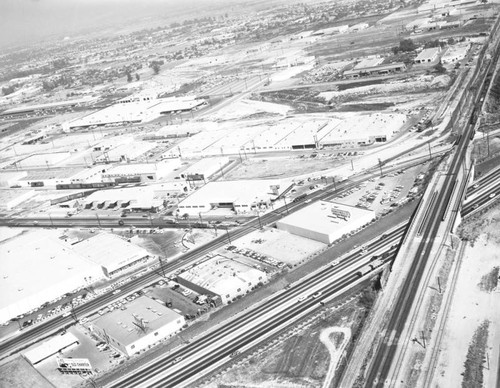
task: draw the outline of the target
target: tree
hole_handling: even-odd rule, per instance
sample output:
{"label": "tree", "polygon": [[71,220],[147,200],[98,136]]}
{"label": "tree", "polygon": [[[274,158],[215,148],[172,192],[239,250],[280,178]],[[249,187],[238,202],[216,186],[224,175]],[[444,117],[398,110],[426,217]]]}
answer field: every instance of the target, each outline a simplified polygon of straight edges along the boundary
{"label": "tree", "polygon": [[400,51],[407,52],[414,51],[417,47],[411,39],[405,39],[401,41],[400,40],[399,49]]}
{"label": "tree", "polygon": [[160,66],[159,64],[155,62],[155,63],[151,64],[153,65],[151,66],[155,75],[159,74],[160,70]]}
{"label": "tree", "polygon": [[140,77],[138,73],[136,73],[135,76],[136,81],[139,81],[140,79]]}
{"label": "tree", "polygon": [[130,71],[126,71],[127,81],[128,82],[132,82],[133,79]]}

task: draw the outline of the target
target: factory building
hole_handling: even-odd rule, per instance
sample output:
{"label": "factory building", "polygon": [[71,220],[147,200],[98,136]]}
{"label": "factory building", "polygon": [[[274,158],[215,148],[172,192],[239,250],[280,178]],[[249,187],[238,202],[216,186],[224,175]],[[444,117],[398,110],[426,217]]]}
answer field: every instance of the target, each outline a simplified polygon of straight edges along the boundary
{"label": "factory building", "polygon": [[375,218],[375,212],[328,201],[319,201],[289,215],[277,222],[277,228],[299,236],[304,237],[327,244],[331,243],[345,235],[367,224]]}
{"label": "factory building", "polygon": [[79,344],[78,338],[71,333],[67,332],[63,334],[55,336],[36,347],[25,352],[24,356],[33,366],[53,356],[58,354],[63,351],[68,350]]}
{"label": "factory building", "polygon": [[210,182],[192,193],[179,204],[178,209],[180,215],[186,214],[195,216],[217,209],[228,209],[238,214],[253,213],[256,209],[272,205],[270,201],[279,195],[281,189],[282,191],[288,186],[280,181],[274,180],[253,180],[251,181],[226,181]]}
{"label": "factory building", "polygon": [[458,44],[451,46],[448,47],[448,48],[441,58],[441,62],[444,64],[455,63],[465,58],[470,47],[470,44],[466,43],[468,44]]}
{"label": "factory building", "polygon": [[265,283],[267,280],[267,274],[242,261],[232,258],[228,258],[219,254],[205,261],[178,275],[177,280],[178,283],[202,295],[219,296],[224,304],[234,301],[239,296],[244,295],[260,283]]}
{"label": "factory building", "polygon": [[96,167],[84,168],[77,167],[73,168],[59,168],[47,169],[31,170],[25,173],[23,177],[19,178],[16,184],[21,187],[35,187],[56,188],[60,185],[67,185],[81,183],[95,183],[102,182],[102,175],[110,166],[94,166]]}
{"label": "factory building", "polygon": [[146,349],[164,339],[171,337],[182,329],[185,324],[184,317],[176,312],[145,296],[141,296],[126,305],[125,309],[117,309],[100,317],[91,324],[91,331],[100,338],[114,348],[128,356],[131,356],[141,351]]}
{"label": "factory building", "polygon": [[179,174],[179,178],[188,181],[201,181],[205,183],[209,181],[211,176],[215,174],[221,174],[222,169],[227,165],[228,165],[230,161],[228,157],[215,157],[211,158],[205,158],[195,163]]}
{"label": "factory building", "polygon": [[414,59],[414,63],[417,64],[432,64],[436,63],[439,59],[440,54],[441,52],[441,48],[439,47],[433,47],[435,48],[431,48],[425,49],[419,53],[417,57]]}
{"label": "factory building", "polygon": [[150,183],[159,181],[173,173],[173,171],[181,166],[181,162],[179,158],[174,158],[155,163],[123,164],[112,167],[102,174],[103,181],[119,183],[136,182],[148,182]]}
{"label": "factory building", "polygon": [[406,65],[401,62],[397,62],[399,63],[394,63],[382,65],[378,65],[369,67],[356,67],[351,70],[347,70],[343,72],[343,76],[347,78],[357,78],[362,76],[379,75],[383,75],[398,72],[402,72],[406,70]]}
{"label": "factory building", "polygon": [[134,96],[127,97],[119,101],[113,105],[98,111],[84,116],[80,118],[69,121],[62,124],[63,130],[69,130],[77,128],[99,126],[114,125],[118,125],[130,123],[137,123],[150,121],[160,116],[180,112],[188,112],[206,105],[206,101],[202,99],[197,99],[193,97],[184,97],[158,98],[152,95],[147,95],[142,94]]}
{"label": "factory building", "polygon": [[107,277],[113,277],[130,268],[150,258],[149,252],[144,249],[129,242],[123,238],[110,233],[101,233],[71,246],[73,251],[100,267],[103,273]]}
{"label": "factory building", "polygon": [[0,243],[0,255],[1,259],[0,274],[0,322],[4,322],[14,317],[36,308],[49,301],[88,285],[103,277],[100,267],[74,252],[71,248],[48,231],[42,230],[28,232]]}
{"label": "factory building", "polygon": [[159,184],[151,184],[146,186],[123,188],[117,188],[105,190],[99,190],[80,200],[83,207],[87,209],[112,209],[116,208],[129,211],[142,211],[157,212],[164,208],[164,201],[171,197],[189,192],[189,184],[184,181],[176,181],[166,182]]}

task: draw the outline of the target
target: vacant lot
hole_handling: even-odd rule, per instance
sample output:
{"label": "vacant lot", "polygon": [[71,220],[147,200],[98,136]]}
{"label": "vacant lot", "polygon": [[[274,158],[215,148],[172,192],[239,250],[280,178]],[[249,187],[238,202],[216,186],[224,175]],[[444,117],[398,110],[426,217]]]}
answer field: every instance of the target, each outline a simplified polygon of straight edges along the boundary
{"label": "vacant lot", "polygon": [[3,388],[24,388],[28,387],[45,388],[54,388],[54,386],[50,383],[34,368],[30,365],[28,361],[21,357],[17,357],[17,358],[5,364],[0,367],[0,386]]}

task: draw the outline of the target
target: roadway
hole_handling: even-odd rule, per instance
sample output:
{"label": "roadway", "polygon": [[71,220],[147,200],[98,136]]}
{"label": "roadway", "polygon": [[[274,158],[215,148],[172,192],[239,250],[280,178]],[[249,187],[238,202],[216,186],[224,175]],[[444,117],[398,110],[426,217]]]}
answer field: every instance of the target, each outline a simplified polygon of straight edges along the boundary
{"label": "roadway", "polygon": [[482,72],[477,68],[475,84],[479,86],[473,100],[475,104],[464,112],[459,112],[463,116],[471,118],[458,143],[443,184],[437,195],[435,200],[430,206],[430,213],[434,217],[428,217],[422,229],[422,238],[410,267],[405,284],[396,298],[395,306],[389,314],[389,321],[381,341],[376,348],[363,385],[369,387],[382,387],[387,384],[393,384],[393,381],[387,381],[399,343],[400,337],[404,329],[427,264],[431,257],[435,238],[448,210],[448,203],[451,197],[472,136],[475,130],[475,124],[474,115],[482,105],[482,98],[484,90],[489,86],[486,82],[492,65],[495,61],[491,61],[487,69]]}
{"label": "roadway", "polygon": [[[396,227],[384,237],[380,237],[365,246],[367,252],[363,254],[359,249],[344,258],[335,266],[329,265],[323,268],[298,282],[291,284],[289,288],[277,293],[260,305],[254,306],[180,348],[176,349],[147,365],[142,370],[135,370],[130,374],[108,385],[113,388],[124,387],[172,387],[205,370],[221,359],[262,336],[279,325],[288,324],[302,311],[314,305],[319,308],[322,301],[326,300],[334,294],[349,287],[354,281],[360,278],[358,271],[370,262],[374,254],[381,255],[387,252],[384,262],[389,262],[394,256],[407,227],[406,223]],[[312,294],[319,291],[323,293],[316,298],[311,298]],[[260,324],[255,324],[263,315],[267,318]],[[234,341],[230,340],[233,332],[239,333]],[[182,356],[182,361],[176,364],[172,362]],[[332,282],[333,277],[337,277],[338,281]],[[331,256],[330,251],[322,254]],[[307,296],[303,301],[301,296]]]}

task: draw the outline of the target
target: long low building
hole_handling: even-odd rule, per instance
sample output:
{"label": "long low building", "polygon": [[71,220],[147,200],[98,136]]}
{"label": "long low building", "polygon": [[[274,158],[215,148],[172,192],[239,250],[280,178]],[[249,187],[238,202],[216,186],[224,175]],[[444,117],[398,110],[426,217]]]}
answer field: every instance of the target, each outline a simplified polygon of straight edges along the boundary
{"label": "long low building", "polygon": [[398,72],[402,72],[406,70],[406,65],[401,62],[396,62],[398,63],[382,64],[371,66],[357,66],[351,70],[348,70],[343,73],[343,77],[354,78],[363,76],[376,75],[383,75]]}
{"label": "long low building", "polygon": [[104,315],[99,318],[91,324],[91,331],[114,348],[127,355],[131,356],[143,350],[147,349],[152,345],[172,336],[181,330],[185,323],[184,317],[172,310],[145,296],[142,296],[127,304],[124,309],[118,309]]}
{"label": "long low building", "polygon": [[250,213],[260,207],[269,205],[272,199],[275,199],[288,185],[276,180],[242,180],[240,181],[226,181],[210,182],[194,192],[181,202],[178,207],[180,215],[186,214],[198,216],[201,213],[205,213],[213,209],[222,208],[229,209],[237,213]]}
{"label": "long low building", "polygon": [[5,241],[0,244],[0,322],[5,322],[12,318],[39,307],[43,304],[91,283],[104,277],[100,267],[74,252],[71,248],[48,231],[42,230],[28,232]]}
{"label": "long low building", "polygon": [[367,224],[375,218],[375,212],[328,201],[319,201],[289,215],[277,222],[277,228],[299,236],[329,244],[355,230]]}
{"label": "long low building", "polygon": [[36,347],[24,353],[24,357],[34,365],[35,365],[57,354],[62,351],[73,347],[79,344],[78,338],[71,333],[66,332],[65,334],[55,336]]}
{"label": "long low building", "polygon": [[260,283],[266,283],[268,274],[245,263],[219,254],[210,259],[203,262],[180,274],[177,278],[178,283],[197,292],[202,295],[219,296],[224,304],[234,301],[237,297],[245,294]]}
{"label": "long low building", "polygon": [[120,273],[122,271],[139,263],[144,260],[147,260],[151,256],[149,252],[142,248],[133,244],[118,236],[110,233],[101,233],[73,245],[72,248],[78,254],[101,267],[104,275],[110,277]]}

